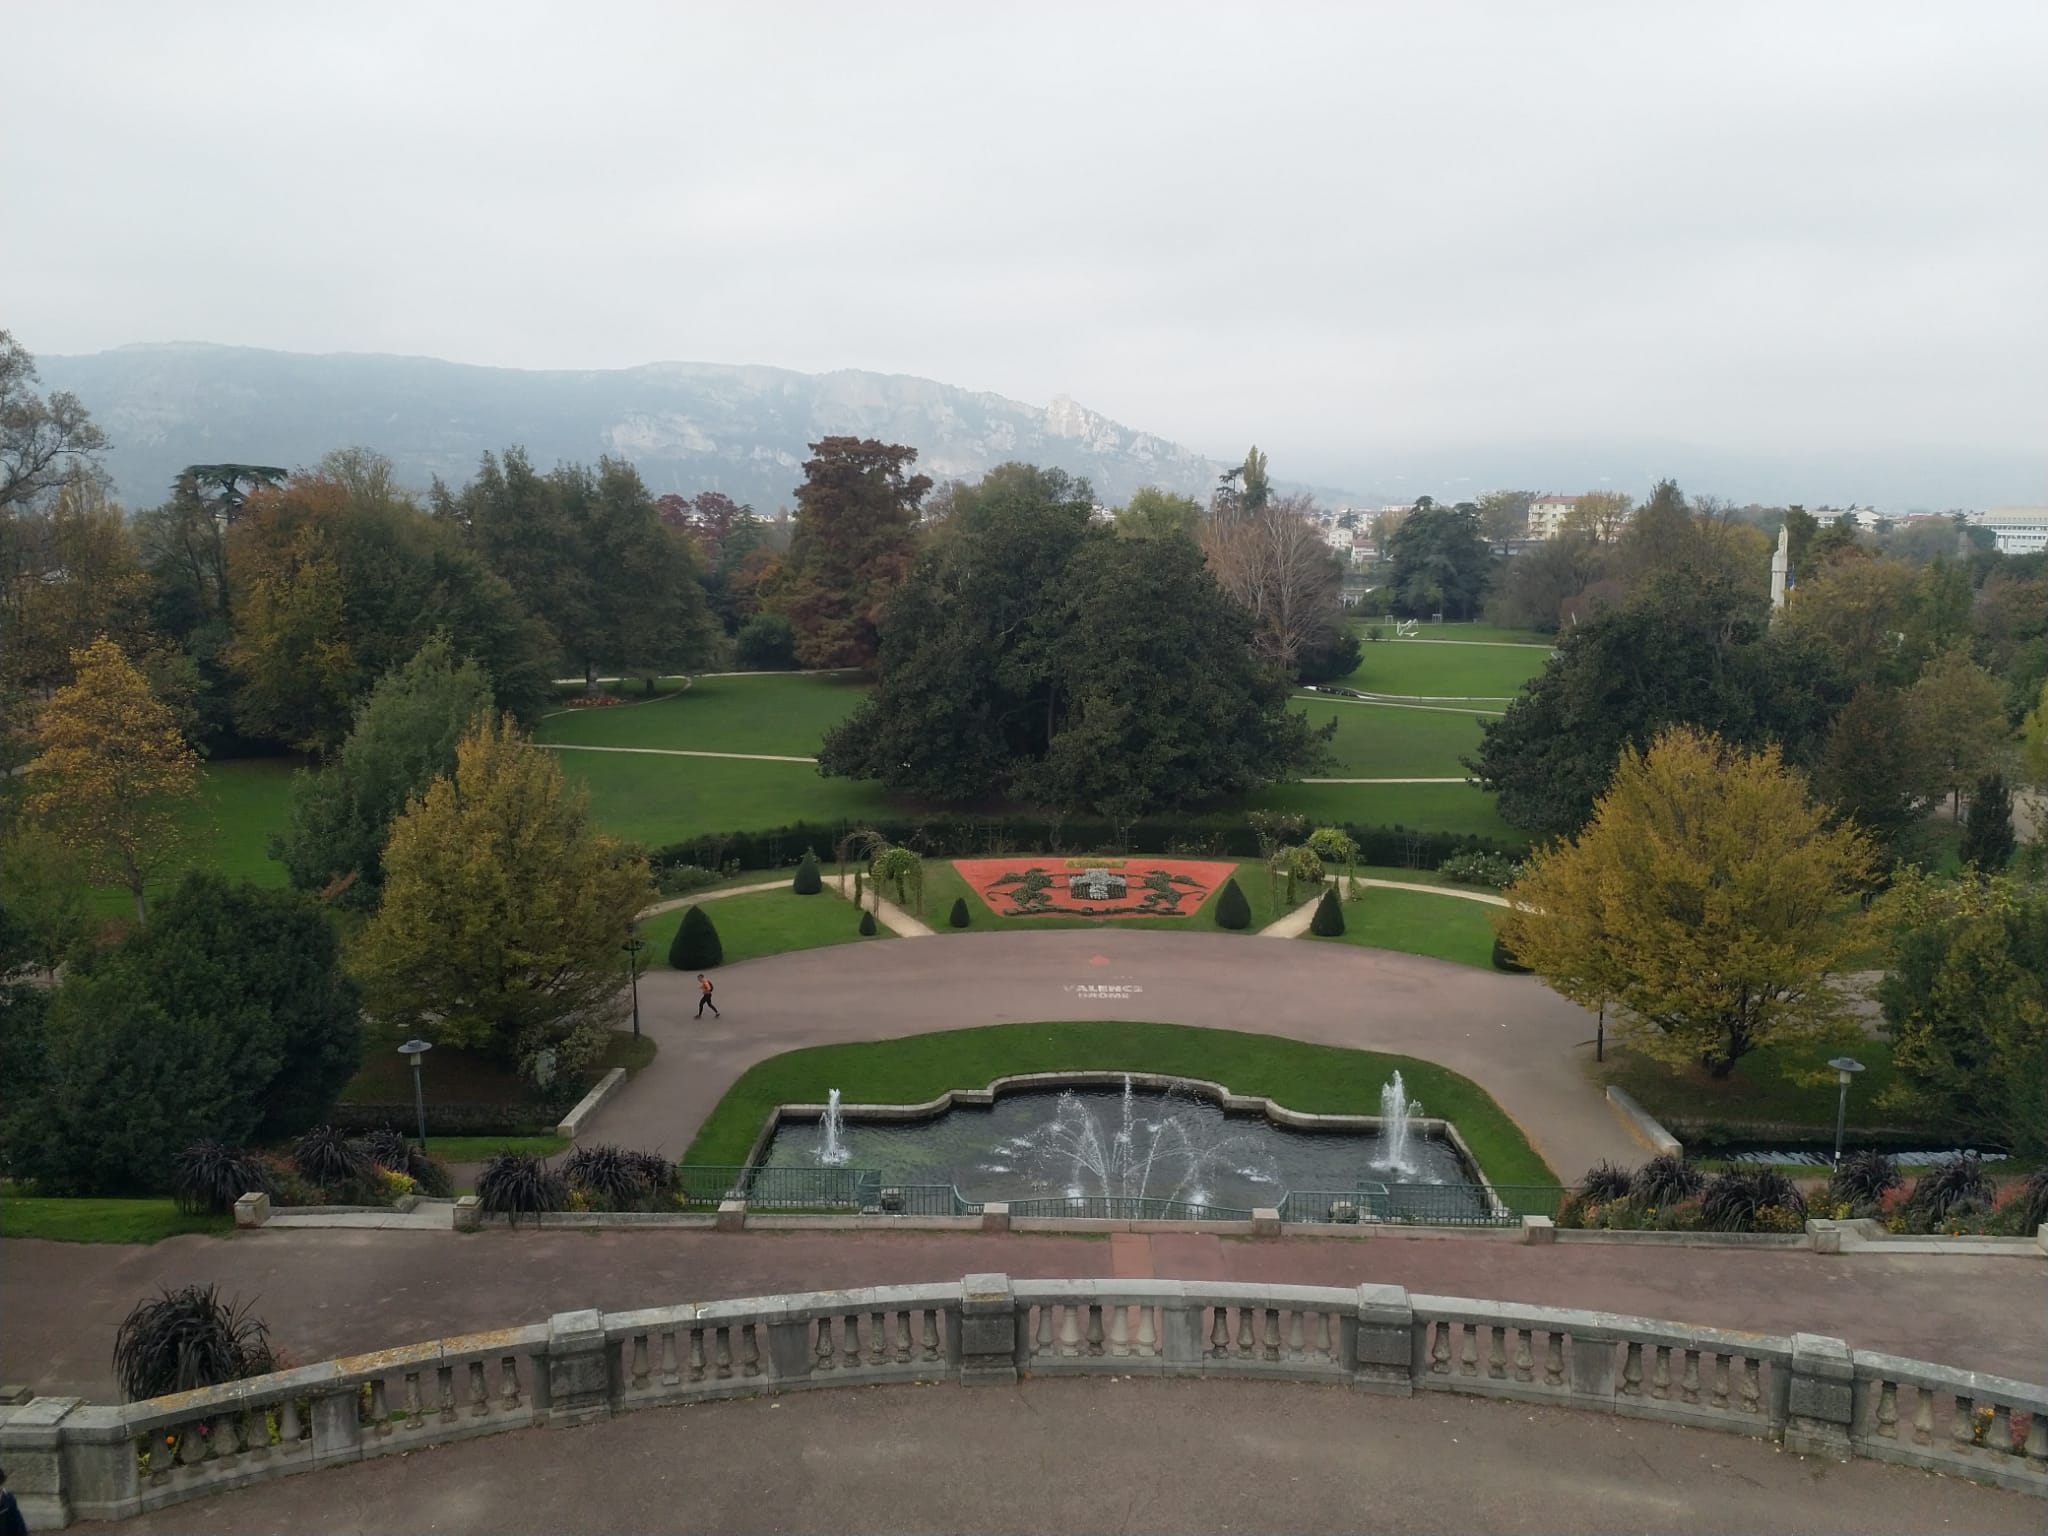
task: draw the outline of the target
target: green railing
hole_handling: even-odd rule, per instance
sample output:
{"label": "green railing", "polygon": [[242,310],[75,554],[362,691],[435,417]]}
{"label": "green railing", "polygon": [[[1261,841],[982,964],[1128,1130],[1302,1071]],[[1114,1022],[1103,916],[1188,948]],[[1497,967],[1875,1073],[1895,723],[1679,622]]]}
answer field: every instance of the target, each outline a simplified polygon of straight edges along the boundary
{"label": "green railing", "polygon": [[1012,1218],[1041,1218],[1188,1221],[1250,1221],[1254,1213],[1249,1209],[1216,1206],[1156,1197],[1085,1196],[1040,1198],[1009,1201],[1008,1208]]}
{"label": "green railing", "polygon": [[1368,1181],[1346,1191],[1291,1191],[1278,1206],[1283,1221],[1339,1224],[1366,1222],[1466,1226],[1514,1226],[1527,1214],[1554,1215],[1567,1190],[1554,1186],[1486,1186],[1475,1184],[1382,1184]]}

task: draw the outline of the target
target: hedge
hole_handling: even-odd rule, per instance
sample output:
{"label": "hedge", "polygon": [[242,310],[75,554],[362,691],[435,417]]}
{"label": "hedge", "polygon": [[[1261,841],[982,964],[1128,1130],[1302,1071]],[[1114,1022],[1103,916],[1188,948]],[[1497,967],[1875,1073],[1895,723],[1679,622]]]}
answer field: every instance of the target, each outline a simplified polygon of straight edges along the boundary
{"label": "hedge", "polygon": [[[1105,820],[940,815],[918,820],[887,819],[871,823],[800,823],[765,830],[708,835],[660,847],[651,856],[655,869],[687,864],[710,868],[773,869],[797,864],[807,849],[825,850],[821,856],[830,858],[846,835],[862,824],[921,855],[947,858],[1059,852],[1121,852],[1134,855],[1253,858],[1262,853],[1249,825],[1207,827],[1190,820],[1150,819],[1121,824]],[[1432,870],[1460,853],[1491,853],[1517,857],[1526,851],[1471,834],[1414,831],[1401,827],[1346,825],[1342,829],[1358,845],[1360,864]]]}

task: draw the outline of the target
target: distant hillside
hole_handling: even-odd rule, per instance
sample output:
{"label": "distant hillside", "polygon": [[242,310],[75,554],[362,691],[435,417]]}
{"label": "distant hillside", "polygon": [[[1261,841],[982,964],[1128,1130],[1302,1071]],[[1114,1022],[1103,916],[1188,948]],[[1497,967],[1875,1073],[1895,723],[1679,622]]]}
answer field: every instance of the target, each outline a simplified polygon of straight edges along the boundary
{"label": "distant hillside", "polygon": [[309,355],[181,342],[131,346],[86,356],[43,356],[37,359],[44,387],[74,391],[112,441],[106,462],[125,501],[140,507],[161,500],[176,473],[188,463],[242,461],[303,467],[333,448],[362,444],[390,456],[405,482],[424,488],[435,475],[457,485],[471,476],[483,452],[522,444],[538,466],[614,454],[632,460],[656,494],[717,489],[764,512],[789,504],[810,442],[831,433],[873,437],[917,447],[920,469],[938,479],[976,476],[1002,461],[1023,460],[1088,476],[1102,501],[1113,505],[1147,484],[1205,496],[1222,466],[1175,443],[1117,424],[1061,396],[1046,409],[917,378],[852,371],[815,375],[763,367],[667,362],[607,371],[524,371],[374,354]]}

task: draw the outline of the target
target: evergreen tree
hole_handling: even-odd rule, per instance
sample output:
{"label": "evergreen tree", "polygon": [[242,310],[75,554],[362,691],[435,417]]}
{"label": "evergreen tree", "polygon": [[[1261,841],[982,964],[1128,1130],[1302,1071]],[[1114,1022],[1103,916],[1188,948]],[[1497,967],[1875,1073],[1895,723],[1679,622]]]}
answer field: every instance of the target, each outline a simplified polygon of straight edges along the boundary
{"label": "evergreen tree", "polygon": [[1217,897],[1214,913],[1217,926],[1227,930],[1242,930],[1249,927],[1252,916],[1248,901],[1234,877],[1229,877]]}
{"label": "evergreen tree", "polygon": [[915,550],[919,503],[933,484],[929,477],[906,473],[917,457],[914,449],[844,436],[827,437],[811,445],[813,456],[804,466],[805,482],[795,492],[799,508],[777,599],[796,635],[796,658],[806,667],[873,667],[878,653],[882,612],[910,569]]}
{"label": "evergreen tree", "polygon": [[971,919],[968,905],[964,897],[956,897],[949,914],[948,922],[950,926],[956,929],[964,929],[970,927]]}
{"label": "evergreen tree", "polygon": [[722,944],[711,919],[701,905],[692,905],[685,911],[669,950],[669,963],[673,969],[691,972],[708,970],[721,964],[723,957]]}
{"label": "evergreen tree", "polygon": [[873,912],[863,908],[857,930],[862,937],[876,936],[878,928]]}
{"label": "evergreen tree", "polygon": [[2016,847],[2011,794],[2003,776],[1994,773],[1980,781],[1970,802],[1960,852],[1962,861],[1981,874],[1994,874],[2003,870],[2010,861]]}
{"label": "evergreen tree", "polygon": [[804,895],[817,894],[823,889],[819,862],[813,850],[807,848],[792,880],[792,890],[795,894]]}
{"label": "evergreen tree", "polygon": [[1318,903],[1311,921],[1311,933],[1321,937],[1333,937],[1342,935],[1345,931],[1345,921],[1337,891],[1334,887],[1325,890]]}

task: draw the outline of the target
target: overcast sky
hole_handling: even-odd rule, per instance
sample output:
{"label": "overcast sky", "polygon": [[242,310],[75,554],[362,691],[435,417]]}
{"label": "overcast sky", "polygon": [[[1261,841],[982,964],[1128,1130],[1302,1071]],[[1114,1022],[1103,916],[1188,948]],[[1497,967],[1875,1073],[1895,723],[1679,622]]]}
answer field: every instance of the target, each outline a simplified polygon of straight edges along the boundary
{"label": "overcast sky", "polygon": [[39,353],[181,338],[314,351],[386,351],[523,367],[610,367],[670,358],[907,372],[1042,404],[1056,393],[1221,457],[1257,440],[1279,473],[1358,485],[1366,466],[1483,443],[1686,442],[1744,455],[1977,454],[2028,467],[2009,499],[2048,500],[2048,2],[1491,4],[898,6],[878,4],[75,4],[8,6],[8,87],[0,130],[0,322]]}

